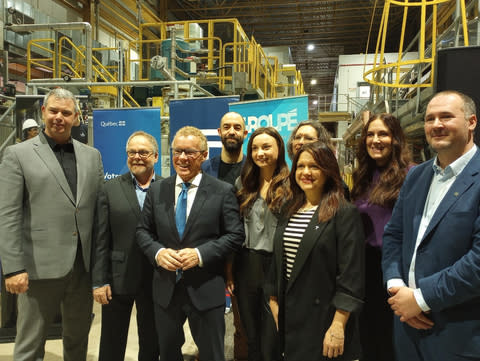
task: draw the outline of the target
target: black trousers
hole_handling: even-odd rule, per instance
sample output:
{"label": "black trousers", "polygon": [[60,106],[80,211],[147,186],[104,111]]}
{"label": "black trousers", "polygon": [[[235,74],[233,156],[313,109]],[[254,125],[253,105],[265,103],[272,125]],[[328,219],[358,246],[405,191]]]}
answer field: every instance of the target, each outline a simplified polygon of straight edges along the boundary
{"label": "black trousers", "polygon": [[235,293],[239,308],[239,314],[247,336],[248,348],[248,361],[272,361],[280,359],[279,354],[279,339],[274,320],[269,307],[268,301],[263,291],[264,280],[270,266],[272,255],[266,252],[260,252],[244,248],[237,256],[234,263],[235,285]]}
{"label": "black trousers", "polygon": [[393,338],[393,313],[387,301],[389,297],[383,283],[381,264],[381,249],[367,245],[365,250],[366,278],[366,283],[365,301],[362,313],[360,327],[362,348],[363,354],[362,361],[394,361]]}
{"label": "black trousers", "polygon": [[139,344],[139,348],[138,361],[158,361],[159,355],[158,339],[155,326],[151,286],[150,284],[142,289],[137,295],[119,295],[113,294],[112,299],[109,304],[102,306],[102,320],[99,361],[123,361],[124,359],[132,307],[135,301],[137,312],[137,318],[136,316]]}

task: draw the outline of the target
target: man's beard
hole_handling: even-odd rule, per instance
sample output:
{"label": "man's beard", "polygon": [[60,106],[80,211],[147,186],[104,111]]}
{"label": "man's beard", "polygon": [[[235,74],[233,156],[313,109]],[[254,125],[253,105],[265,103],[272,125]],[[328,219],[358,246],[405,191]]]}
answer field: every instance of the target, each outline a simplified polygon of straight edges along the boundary
{"label": "man's beard", "polygon": [[240,138],[234,137],[222,137],[221,140],[225,150],[229,153],[238,153],[242,150],[243,143]]}

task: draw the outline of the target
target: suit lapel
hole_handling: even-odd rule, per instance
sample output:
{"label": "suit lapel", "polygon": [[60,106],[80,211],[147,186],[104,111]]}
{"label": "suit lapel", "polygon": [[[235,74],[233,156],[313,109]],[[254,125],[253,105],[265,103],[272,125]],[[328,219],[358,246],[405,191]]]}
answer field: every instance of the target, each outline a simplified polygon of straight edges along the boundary
{"label": "suit lapel", "polygon": [[130,206],[137,219],[141,218],[140,217],[141,211],[136,194],[132,177],[130,173],[127,173],[121,176],[120,186],[122,191]]}
{"label": "suit lapel", "polygon": [[425,238],[435,227],[441,220],[450,208],[457,202],[461,195],[469,189],[474,182],[479,170],[477,165],[479,161],[478,157],[479,151],[477,150],[476,154],[470,161],[454,182],[439,205],[427,227],[423,237],[422,243]]}
{"label": "suit lapel", "polygon": [[177,242],[180,242],[180,237],[178,231],[176,227],[175,214],[175,187],[176,175],[174,175],[162,181],[162,186],[160,187],[161,191],[159,198],[161,200],[165,200],[165,206],[166,214],[168,218],[168,222],[171,226],[177,238]]}
{"label": "suit lapel", "polygon": [[199,186],[196,193],[195,198],[188,216],[183,235],[183,239],[187,235],[195,221],[196,217],[200,217],[200,211],[202,208],[203,204],[207,198],[207,191],[209,182],[208,181],[208,176],[204,173],[202,176]]}
{"label": "suit lapel", "polygon": [[299,275],[303,267],[313,248],[322,234],[328,222],[318,223],[318,215],[319,209],[317,208],[308,225],[303,236],[297,252],[292,270],[286,289],[287,292],[294,282]]}
{"label": "suit lapel", "polygon": [[[420,224],[423,214],[425,204],[432,180],[433,175],[432,162],[431,162],[427,165],[426,165],[422,173],[416,178],[425,180],[421,182],[417,182],[418,188],[411,192],[411,197],[414,199],[408,199],[407,201],[412,203],[414,205],[412,209],[413,213],[413,230],[412,235],[418,235],[419,228]],[[415,243],[407,243],[411,245],[411,254],[413,254]]]}
{"label": "suit lapel", "polygon": [[84,190],[88,188],[87,185],[89,178],[87,174],[87,170],[90,169],[87,158],[81,148],[81,143],[73,139],[72,139],[75,155],[76,166],[77,174],[77,198],[76,203],[78,204],[81,199]]}
{"label": "suit lapel", "polygon": [[59,162],[50,146],[46,140],[42,135],[39,135],[37,139],[39,141],[32,144],[35,151],[58,183],[60,187],[73,204],[76,203],[71,190],[64,173],[61,167]]}

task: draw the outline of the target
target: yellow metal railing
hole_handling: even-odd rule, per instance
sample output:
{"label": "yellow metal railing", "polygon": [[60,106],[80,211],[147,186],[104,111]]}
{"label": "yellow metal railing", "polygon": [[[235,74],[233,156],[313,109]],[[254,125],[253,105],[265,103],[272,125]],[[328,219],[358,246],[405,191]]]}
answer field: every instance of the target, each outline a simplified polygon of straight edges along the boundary
{"label": "yellow metal railing", "polygon": [[[33,80],[33,71],[51,73],[53,77],[61,78],[67,75],[73,78],[80,78],[84,76],[85,70],[85,46],[76,46],[69,38],[64,36],[59,39],[57,47],[54,39],[34,39],[29,41],[27,48],[27,81]],[[118,74],[118,66],[105,66],[93,55],[92,60],[93,64],[92,68],[94,73],[95,81],[100,80],[104,83],[119,81],[115,74]],[[128,107],[136,106],[140,106],[125,88],[123,89],[124,101],[124,105]],[[116,48],[92,48],[93,52],[97,52],[117,50]],[[68,48],[71,53],[70,55],[65,54],[64,49]],[[100,85],[97,89],[103,89]]]}
{"label": "yellow metal railing", "polygon": [[[277,96],[276,90],[279,68],[277,57],[269,57],[252,36],[251,40],[246,34],[237,19],[216,19],[212,20],[197,20],[174,22],[148,23],[139,25],[139,39],[130,43],[132,48],[137,49],[140,59],[132,59],[127,55],[127,63],[139,63],[139,80],[150,80],[150,59],[156,55],[161,55],[170,59],[171,54],[162,54],[162,43],[171,39],[171,32],[175,30],[175,35],[179,41],[189,44],[200,43],[206,48],[190,50],[177,47],[177,52],[185,52],[196,56],[200,64],[199,68],[207,73],[204,79],[218,83],[219,90],[224,91],[233,85],[233,73],[245,72],[250,86],[255,89],[260,90],[265,98],[273,98]],[[292,84],[287,84],[294,89],[295,95],[304,94],[303,84],[299,71],[293,79]],[[191,24],[203,30],[203,37],[195,36],[190,32]],[[158,39],[147,39],[146,32],[158,34]],[[212,71],[218,74],[212,75]],[[131,68],[127,64],[127,69]]]}
{"label": "yellow metal railing", "polygon": [[[435,64],[438,16],[438,5],[456,0],[418,0],[414,2],[411,0],[386,0],[384,6],[374,58],[373,67],[364,73],[364,80],[374,85],[379,86],[396,88],[400,87],[411,88],[419,88],[432,87],[434,83],[434,68]],[[404,7],[403,11],[401,35],[400,38],[398,56],[396,61],[388,63],[385,58],[385,44],[387,40],[388,20],[393,6],[397,6]],[[403,60],[404,54],[404,45],[405,31],[408,24],[408,14],[409,8],[420,7],[420,30],[418,44],[418,59]],[[463,28],[464,44],[468,47],[468,32],[466,20],[465,0],[458,0],[460,3]],[[413,70],[416,67],[416,78],[412,81],[411,77],[405,75]],[[429,39],[431,42],[430,46],[431,50],[430,54],[426,51]],[[431,14],[431,22],[427,23],[427,14]],[[390,78],[386,75],[389,71]],[[428,39],[426,34],[431,35]],[[424,73],[429,73],[426,77]]]}
{"label": "yellow metal railing", "polygon": [[[33,39],[28,42],[27,49],[27,80],[32,79],[32,73],[34,69],[36,69],[54,74],[56,70],[55,65],[55,51],[48,47],[50,44],[54,43],[54,39]],[[35,57],[33,55],[34,51],[38,55],[45,54],[45,56]]]}
{"label": "yellow metal railing", "polygon": [[[279,82],[279,75],[282,71],[277,57],[269,56],[253,37],[249,38],[244,31],[237,19],[215,19],[174,22],[144,23],[138,26],[138,39],[131,41],[121,56],[125,57],[124,75],[123,80],[130,82],[155,80],[156,76],[165,77],[165,72],[154,73],[151,64],[151,58],[159,54],[171,60],[166,68],[171,68],[172,53],[175,58],[177,73],[186,78],[196,78],[199,85],[217,85],[219,90],[226,93],[235,91],[236,79],[247,81],[246,88],[255,90],[265,98],[274,98],[278,96],[277,90],[279,86],[292,88],[294,95],[305,94],[300,71],[295,71],[293,75]],[[86,50],[84,45],[75,45],[68,36],[62,36],[57,43],[52,39],[31,40],[28,47],[28,80],[32,80],[32,68],[40,68],[51,73],[53,77],[61,78],[67,76],[74,78],[81,78],[85,76],[86,68]],[[105,83],[118,81],[120,71],[117,65],[103,64],[98,58],[98,54],[118,51],[117,48],[102,47],[92,49],[92,68],[93,80],[100,82],[99,87],[109,85]],[[133,104],[139,106],[124,87],[125,98]],[[196,62],[196,72],[190,74],[188,62]],[[176,46],[173,52],[168,42],[172,42],[172,32],[174,32]],[[138,75],[131,72],[135,63],[138,70]],[[135,50],[138,55],[133,58],[131,50]],[[41,57],[33,54],[33,48],[35,53],[41,53]],[[245,73],[243,80],[241,73]]]}

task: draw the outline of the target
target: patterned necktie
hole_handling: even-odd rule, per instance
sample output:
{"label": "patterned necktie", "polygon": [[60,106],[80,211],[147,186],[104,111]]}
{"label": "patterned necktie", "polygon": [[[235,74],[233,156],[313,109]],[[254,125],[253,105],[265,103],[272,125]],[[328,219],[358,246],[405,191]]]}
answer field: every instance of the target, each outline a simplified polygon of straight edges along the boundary
{"label": "patterned necktie", "polygon": [[182,238],[186,223],[187,207],[187,197],[188,189],[191,183],[182,183],[182,189],[178,197],[177,202],[175,217],[176,225],[180,238]]}

